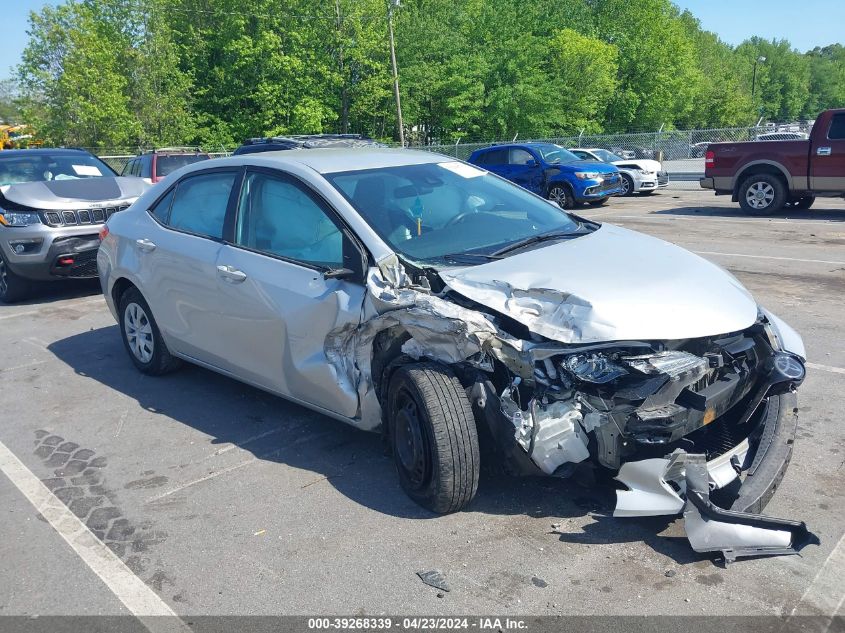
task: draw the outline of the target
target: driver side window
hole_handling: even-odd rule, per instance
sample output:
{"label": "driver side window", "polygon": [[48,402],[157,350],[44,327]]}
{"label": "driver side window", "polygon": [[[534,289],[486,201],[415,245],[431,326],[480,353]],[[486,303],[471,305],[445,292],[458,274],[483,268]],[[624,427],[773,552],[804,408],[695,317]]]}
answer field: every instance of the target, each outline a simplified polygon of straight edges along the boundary
{"label": "driver side window", "polygon": [[235,243],[249,249],[319,267],[336,268],[343,267],[343,234],[327,213],[322,203],[306,188],[289,177],[268,175],[263,173],[247,173],[240,198]]}

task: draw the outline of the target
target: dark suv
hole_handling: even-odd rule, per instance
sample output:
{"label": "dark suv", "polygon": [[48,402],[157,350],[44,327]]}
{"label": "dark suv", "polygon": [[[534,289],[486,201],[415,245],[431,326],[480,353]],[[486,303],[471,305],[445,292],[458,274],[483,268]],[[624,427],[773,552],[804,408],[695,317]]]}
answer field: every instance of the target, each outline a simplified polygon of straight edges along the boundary
{"label": "dark suv", "polygon": [[145,153],[127,162],[120,175],[139,177],[152,184],[161,180],[172,172],[186,165],[210,159],[210,154],[196,150],[176,148],[164,148]]}
{"label": "dark suv", "polygon": [[305,148],[338,148],[361,147],[384,147],[384,145],[365,136],[356,134],[319,134],[315,135],[305,135],[252,138],[245,140],[242,145],[234,151],[234,155]]}

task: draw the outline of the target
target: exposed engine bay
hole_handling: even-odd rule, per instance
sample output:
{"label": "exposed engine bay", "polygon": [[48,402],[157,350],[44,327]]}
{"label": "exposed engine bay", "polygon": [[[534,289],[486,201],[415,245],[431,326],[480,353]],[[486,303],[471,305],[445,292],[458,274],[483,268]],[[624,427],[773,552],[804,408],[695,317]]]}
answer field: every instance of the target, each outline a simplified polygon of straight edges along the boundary
{"label": "exposed engine bay", "polygon": [[777,318],[760,310],[756,321],[740,331],[690,339],[563,343],[534,332],[520,320],[482,305],[451,289],[433,270],[408,270],[395,261],[370,271],[368,284],[373,313],[357,330],[340,332],[327,342],[326,354],[346,375],[360,396],[362,427],[375,428],[380,420],[380,393],[393,366],[425,358],[449,364],[467,390],[477,422],[489,429],[508,469],[516,473],[568,477],[583,467],[611,470],[626,489],[618,491],[617,517],[683,514],[691,544],[696,551],[720,551],[729,562],[737,557],[793,553],[816,538],[800,523],[759,516],[788,465],[797,421],[795,391],[805,377],[803,348],[790,350]]}

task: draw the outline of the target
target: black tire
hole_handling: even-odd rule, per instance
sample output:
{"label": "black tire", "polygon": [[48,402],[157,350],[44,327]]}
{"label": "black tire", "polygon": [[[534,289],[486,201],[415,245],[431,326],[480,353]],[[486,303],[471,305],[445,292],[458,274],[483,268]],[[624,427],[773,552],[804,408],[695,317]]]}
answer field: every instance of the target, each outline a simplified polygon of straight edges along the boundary
{"label": "black tire", "polygon": [[28,297],[32,290],[32,282],[15,273],[8,265],[1,253],[0,255],[0,301],[9,304],[20,301]]}
{"label": "black tire", "polygon": [[807,196],[796,199],[790,201],[790,207],[795,209],[806,210],[810,208],[814,203],[816,198],[813,196]]}
{"label": "black tire", "polygon": [[421,506],[436,513],[448,513],[460,510],[467,506],[475,496],[478,486],[480,462],[478,436],[471,405],[461,384],[449,369],[435,363],[408,364],[397,369],[391,378],[388,391],[387,404],[390,443],[401,486],[408,496]]}
{"label": "black tire", "polygon": [[623,190],[619,195],[623,197],[627,197],[633,195],[634,191],[634,184],[633,180],[629,175],[625,174],[621,174]]}
{"label": "black tire", "polygon": [[738,195],[741,208],[749,214],[759,216],[772,214],[782,209],[787,201],[788,195],[786,186],[780,178],[772,174],[764,173],[750,176],[743,181],[739,188]]}
{"label": "black tire", "polygon": [[607,197],[606,197],[599,200],[596,200],[588,202],[589,206],[594,207],[599,207],[603,206],[607,203],[608,199]]}
{"label": "black tire", "polygon": [[566,183],[553,183],[549,185],[547,193],[547,199],[556,202],[562,209],[572,209],[575,205],[575,199],[571,188]]}
{"label": "black tire", "polygon": [[121,335],[126,350],[137,369],[146,375],[157,376],[172,372],[181,366],[182,361],[171,355],[164,342],[148,304],[138,289],[133,286],[127,289],[121,296],[118,303],[118,318]]}

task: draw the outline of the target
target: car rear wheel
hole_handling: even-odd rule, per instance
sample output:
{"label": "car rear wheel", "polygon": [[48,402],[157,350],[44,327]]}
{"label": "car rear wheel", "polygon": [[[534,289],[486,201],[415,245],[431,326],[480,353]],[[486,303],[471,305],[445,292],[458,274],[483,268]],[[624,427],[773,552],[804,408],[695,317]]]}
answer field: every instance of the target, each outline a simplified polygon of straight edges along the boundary
{"label": "car rear wheel", "polygon": [[3,256],[0,254],[0,301],[7,303],[12,303],[17,302],[25,298],[30,294],[32,287],[31,283],[26,279],[16,274],[7,264]]}
{"label": "car rear wheel", "polygon": [[767,215],[778,211],[782,209],[787,199],[786,187],[779,178],[771,174],[762,173],[750,176],[741,184],[739,192],[739,202],[742,209],[752,215]]}
{"label": "car rear wheel", "polygon": [[570,189],[566,185],[560,184],[554,184],[549,187],[547,197],[551,201],[555,202],[563,209],[573,209],[575,201]]}
{"label": "car rear wheel", "polygon": [[421,506],[436,513],[446,513],[458,511],[470,503],[477,490],[479,475],[479,448],[477,431],[470,403],[460,383],[450,370],[434,362],[405,365],[396,370],[391,379],[388,392],[388,418],[390,442],[401,486],[406,493]]}
{"label": "car rear wheel", "polygon": [[176,369],[182,364],[179,359],[171,355],[164,342],[149,306],[137,288],[131,287],[124,292],[119,301],[119,324],[124,345],[133,363],[140,372],[149,375],[163,375]]}
{"label": "car rear wheel", "polygon": [[633,180],[629,175],[625,174],[621,174],[621,184],[622,190],[620,196],[630,196],[634,191],[634,184]]}

